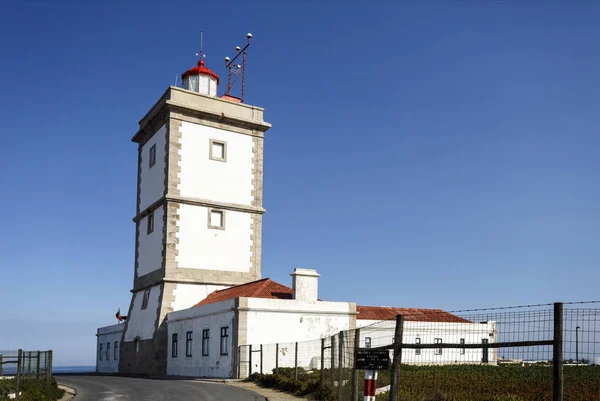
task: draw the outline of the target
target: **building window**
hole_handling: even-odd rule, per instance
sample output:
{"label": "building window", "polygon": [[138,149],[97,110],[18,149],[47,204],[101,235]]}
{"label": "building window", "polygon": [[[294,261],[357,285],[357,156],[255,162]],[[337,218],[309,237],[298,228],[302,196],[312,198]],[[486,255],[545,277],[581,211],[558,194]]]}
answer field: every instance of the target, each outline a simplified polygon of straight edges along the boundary
{"label": "building window", "polygon": [[155,165],[156,161],[156,144],[155,144],[150,148],[149,153],[149,168],[151,168]]}
{"label": "building window", "polygon": [[142,310],[147,308],[150,294],[150,288],[144,290],[142,303],[141,308]]}
{"label": "building window", "polygon": [[107,342],[106,347],[107,345],[106,350],[106,359],[107,361],[110,360],[110,342]]}
{"label": "building window", "polygon": [[194,332],[190,331],[186,333],[186,356],[192,356],[192,346],[193,336],[192,338],[193,333]]}
{"label": "building window", "polygon": [[[415,351],[415,355],[421,355],[421,350],[420,348],[416,348]],[[421,344],[421,340],[418,336],[416,339],[415,337],[415,344]]]}
{"label": "building window", "polygon": [[147,234],[151,234],[154,230],[154,211],[152,211],[147,217]]}
{"label": "building window", "polygon": [[[442,355],[442,348],[435,348],[434,351],[434,355]],[[435,344],[440,344],[442,343],[442,339],[440,338],[435,338],[434,341]]]}
{"label": "building window", "polygon": [[173,334],[172,335],[172,357],[175,358],[178,356],[178,335],[179,334],[175,333]]}
{"label": "building window", "polygon": [[365,348],[371,348],[371,337],[365,337]]}
{"label": "building window", "polygon": [[209,208],[208,211],[209,215],[208,216],[208,228],[215,229],[221,229],[221,230],[225,229],[225,211],[221,210]]}
{"label": "building window", "polygon": [[[460,354],[463,355],[465,354],[465,348],[461,348],[460,350]],[[465,339],[463,338],[460,339],[460,344],[463,345],[465,344]]]}
{"label": "building window", "polygon": [[227,145],[225,141],[219,141],[211,139],[209,144],[210,148],[209,157],[212,160],[225,162],[227,157]]}
{"label": "building window", "polygon": [[119,355],[118,351],[119,347],[119,343],[120,342],[116,341],[114,343],[114,360],[118,360],[120,358],[118,357]]}
{"label": "building window", "polygon": [[134,338],[134,349],[137,354],[139,351],[139,344],[140,342],[139,337],[135,337],[137,338]]}
{"label": "building window", "polygon": [[99,344],[99,360],[102,361],[103,359],[103,344]]}
{"label": "building window", "polygon": [[202,356],[208,356],[209,354],[209,329],[204,329],[202,332]]}
{"label": "building window", "polygon": [[228,355],[228,331],[229,327],[222,327],[221,330],[220,352],[221,355]]}

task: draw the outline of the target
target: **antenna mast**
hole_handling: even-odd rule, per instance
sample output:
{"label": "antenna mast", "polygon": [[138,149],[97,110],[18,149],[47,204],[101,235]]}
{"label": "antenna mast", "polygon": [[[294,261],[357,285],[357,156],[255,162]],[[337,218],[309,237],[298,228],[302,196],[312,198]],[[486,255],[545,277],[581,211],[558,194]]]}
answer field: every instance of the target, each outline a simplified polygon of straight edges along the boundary
{"label": "antenna mast", "polygon": [[[247,49],[250,45],[252,34],[248,32],[247,36],[247,42],[246,46],[242,50],[238,45],[236,48],[236,56],[232,59],[225,57],[225,63],[228,70],[228,79],[227,88],[225,94],[226,95],[230,96],[230,92],[233,86],[241,74],[242,79],[241,90],[241,102],[244,103],[245,95],[245,80],[246,76],[247,56]],[[235,60],[242,54],[243,55],[242,60],[242,65],[234,64]],[[232,75],[236,75],[236,77],[232,80]]]}

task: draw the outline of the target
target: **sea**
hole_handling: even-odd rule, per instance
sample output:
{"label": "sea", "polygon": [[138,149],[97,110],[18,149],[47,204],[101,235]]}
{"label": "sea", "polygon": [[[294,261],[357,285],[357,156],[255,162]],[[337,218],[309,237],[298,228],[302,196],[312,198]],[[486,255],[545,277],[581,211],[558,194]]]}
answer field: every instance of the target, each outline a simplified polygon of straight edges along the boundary
{"label": "sea", "polygon": [[[84,373],[95,372],[95,366],[83,365],[85,366],[53,366],[52,372],[56,374],[79,373]],[[16,373],[16,368],[12,366],[10,367],[5,365],[2,371],[2,375],[12,375]]]}

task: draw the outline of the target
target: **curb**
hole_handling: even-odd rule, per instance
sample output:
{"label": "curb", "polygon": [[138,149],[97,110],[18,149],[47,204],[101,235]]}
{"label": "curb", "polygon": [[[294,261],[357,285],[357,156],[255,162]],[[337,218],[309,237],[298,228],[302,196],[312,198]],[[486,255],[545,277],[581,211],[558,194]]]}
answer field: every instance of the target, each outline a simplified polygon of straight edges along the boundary
{"label": "curb", "polygon": [[76,394],[76,390],[72,388],[61,385],[58,385],[58,388],[63,390],[66,392],[65,393],[61,399],[58,401],[68,401],[72,400],[75,396]]}

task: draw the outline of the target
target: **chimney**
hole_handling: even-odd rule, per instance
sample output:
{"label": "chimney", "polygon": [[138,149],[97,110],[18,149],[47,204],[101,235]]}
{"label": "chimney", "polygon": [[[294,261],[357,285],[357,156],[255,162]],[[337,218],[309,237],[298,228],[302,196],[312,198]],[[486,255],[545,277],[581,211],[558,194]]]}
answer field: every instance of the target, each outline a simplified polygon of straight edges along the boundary
{"label": "chimney", "polygon": [[309,269],[295,268],[293,273],[291,274],[292,278],[292,296],[294,300],[313,303],[318,301],[318,278],[320,275],[313,269]]}

